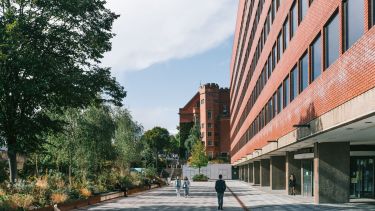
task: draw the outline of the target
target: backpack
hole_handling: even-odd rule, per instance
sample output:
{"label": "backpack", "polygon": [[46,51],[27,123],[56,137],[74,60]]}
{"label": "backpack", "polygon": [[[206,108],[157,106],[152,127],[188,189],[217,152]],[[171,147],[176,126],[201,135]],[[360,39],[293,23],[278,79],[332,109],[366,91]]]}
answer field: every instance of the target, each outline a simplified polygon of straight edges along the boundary
{"label": "backpack", "polygon": [[181,181],[179,179],[175,181],[175,187],[179,188],[181,185]]}

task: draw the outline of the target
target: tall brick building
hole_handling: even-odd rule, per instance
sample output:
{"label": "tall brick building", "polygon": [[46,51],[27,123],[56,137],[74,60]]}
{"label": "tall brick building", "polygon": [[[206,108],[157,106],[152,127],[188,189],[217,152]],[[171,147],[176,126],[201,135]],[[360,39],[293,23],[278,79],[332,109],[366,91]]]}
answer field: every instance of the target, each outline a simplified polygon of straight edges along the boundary
{"label": "tall brick building", "polygon": [[189,132],[195,123],[200,126],[201,136],[206,148],[206,152],[209,157],[213,159],[219,157],[225,157],[229,156],[230,147],[229,132],[229,89],[225,88],[220,88],[217,84],[211,83],[200,86],[199,90],[195,96],[179,111],[180,119],[180,129],[181,141],[183,144],[186,140]]}
{"label": "tall brick building", "polygon": [[316,203],[333,202],[348,202],[350,198],[374,198],[375,130],[375,0],[240,0],[231,67],[230,105],[231,115],[230,119],[231,159],[232,165],[239,167],[240,179],[261,186],[268,186],[272,189],[288,190],[288,179],[291,174],[295,174],[297,181],[297,193],[314,197]]}

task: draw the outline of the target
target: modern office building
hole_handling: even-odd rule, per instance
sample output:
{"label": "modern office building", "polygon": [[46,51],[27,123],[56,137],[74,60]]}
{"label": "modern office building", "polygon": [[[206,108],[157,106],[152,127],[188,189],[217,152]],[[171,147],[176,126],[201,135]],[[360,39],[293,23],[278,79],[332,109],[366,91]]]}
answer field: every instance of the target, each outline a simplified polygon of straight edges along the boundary
{"label": "modern office building", "polygon": [[231,67],[230,105],[231,115],[230,119],[231,163],[240,170],[240,179],[255,185],[268,186],[272,189],[288,190],[288,177],[293,173],[297,179],[297,193],[308,196],[313,196],[316,203],[334,202],[338,203],[347,202],[352,198],[374,198],[375,126],[375,0],[240,0]]}
{"label": "modern office building", "polygon": [[228,157],[230,149],[229,130],[229,88],[220,88],[218,84],[210,83],[201,86],[195,96],[179,111],[180,119],[180,136],[182,144],[186,141],[188,134],[194,124],[198,124],[200,127],[202,141],[204,142],[207,154],[212,160],[218,157]]}

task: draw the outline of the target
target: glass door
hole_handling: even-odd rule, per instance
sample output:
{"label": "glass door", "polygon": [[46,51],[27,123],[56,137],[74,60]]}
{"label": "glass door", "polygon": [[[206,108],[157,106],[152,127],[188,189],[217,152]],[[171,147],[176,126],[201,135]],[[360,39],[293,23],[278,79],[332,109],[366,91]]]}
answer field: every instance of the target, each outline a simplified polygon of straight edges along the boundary
{"label": "glass door", "polygon": [[301,160],[302,168],[302,181],[302,195],[305,196],[313,196],[313,160]]}
{"label": "glass door", "polygon": [[352,199],[353,198],[374,198],[374,159],[371,157],[352,157],[351,160],[350,170],[351,182],[350,191]]}

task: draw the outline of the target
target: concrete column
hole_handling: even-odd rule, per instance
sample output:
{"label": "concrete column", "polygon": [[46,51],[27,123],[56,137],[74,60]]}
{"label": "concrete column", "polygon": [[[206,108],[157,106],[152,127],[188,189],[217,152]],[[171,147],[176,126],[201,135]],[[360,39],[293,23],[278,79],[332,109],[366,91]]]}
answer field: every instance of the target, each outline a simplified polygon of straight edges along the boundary
{"label": "concrete column", "polygon": [[240,166],[238,167],[239,171],[239,180],[242,181],[242,166]]}
{"label": "concrete column", "polygon": [[285,169],[286,166],[285,161],[286,161],[285,156],[272,156],[270,160],[270,173],[271,177],[270,181],[271,189],[274,190],[285,190],[286,186],[285,182],[286,182],[285,176],[286,178]]}
{"label": "concrete column", "polygon": [[244,181],[247,182],[248,175],[247,164],[245,164],[244,167]]}
{"label": "concrete column", "polygon": [[253,178],[254,174],[253,169],[253,163],[249,163],[249,183],[253,183]]}
{"label": "concrete column", "polygon": [[260,175],[261,173],[260,181],[260,185],[263,186],[270,186],[270,160],[268,159],[262,159],[260,163]]}
{"label": "concrete column", "polygon": [[254,185],[260,185],[260,162],[258,161],[254,161],[253,165],[253,169]]}
{"label": "concrete column", "polygon": [[349,142],[335,142],[331,143],[315,143],[314,148],[314,199],[315,203],[344,203],[349,202],[350,188],[350,146]]}
{"label": "concrete column", "polygon": [[291,174],[294,174],[296,178],[296,194],[299,195],[301,194],[301,180],[302,182],[301,175],[301,161],[299,160],[294,159],[294,152],[287,152],[286,157],[286,175],[285,180],[286,178],[286,187],[289,195],[291,192],[291,191],[289,187],[289,178]]}

